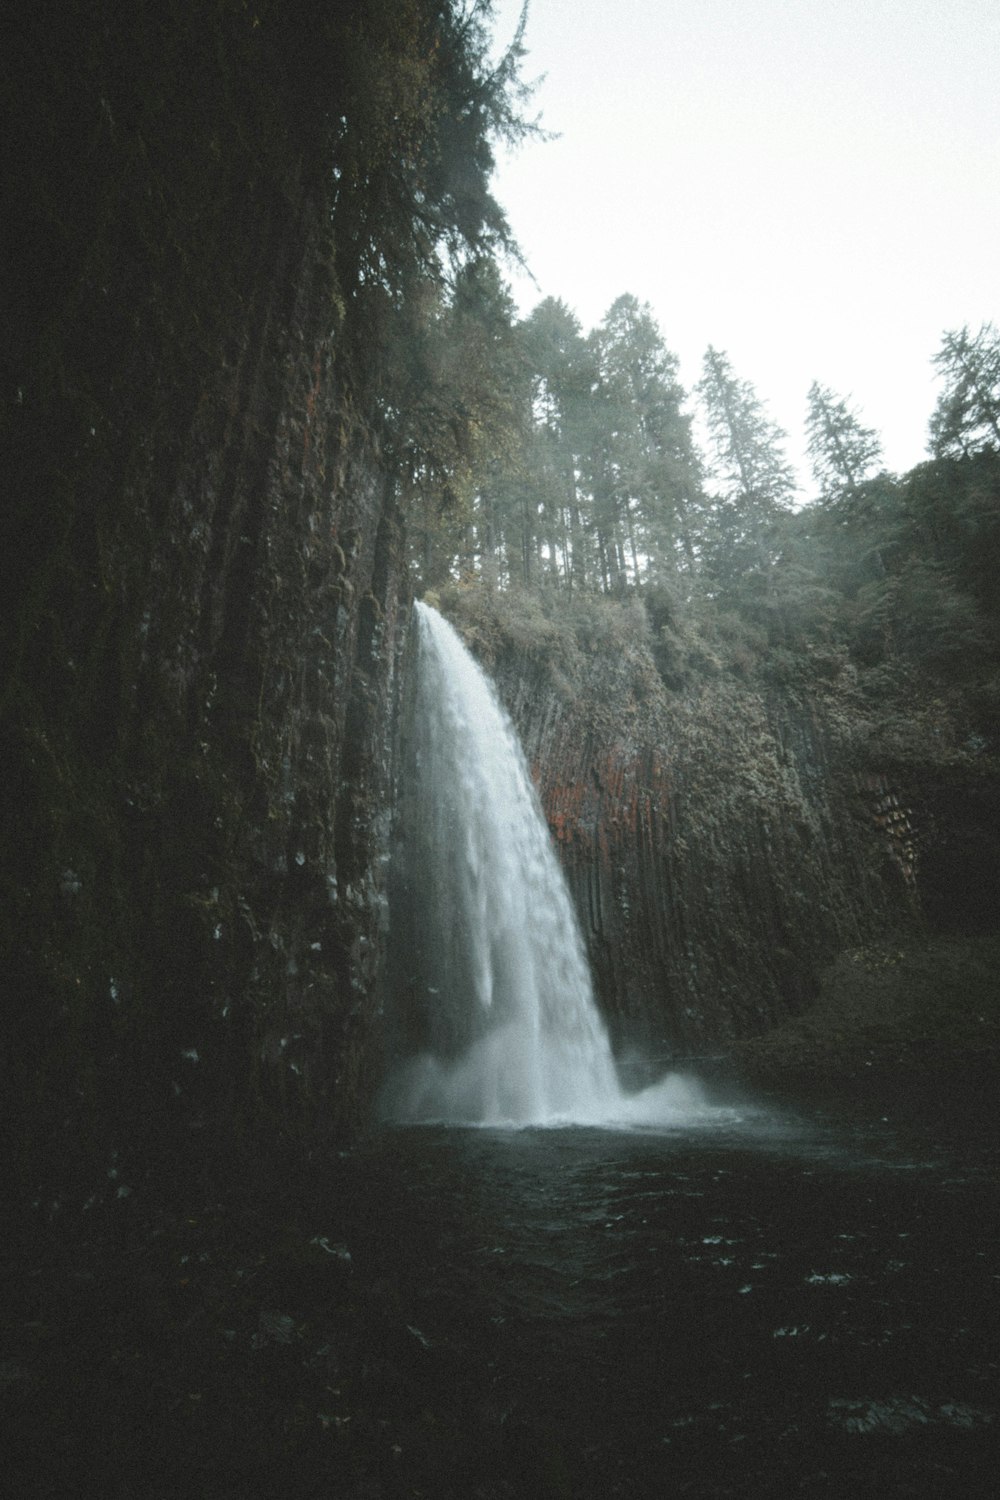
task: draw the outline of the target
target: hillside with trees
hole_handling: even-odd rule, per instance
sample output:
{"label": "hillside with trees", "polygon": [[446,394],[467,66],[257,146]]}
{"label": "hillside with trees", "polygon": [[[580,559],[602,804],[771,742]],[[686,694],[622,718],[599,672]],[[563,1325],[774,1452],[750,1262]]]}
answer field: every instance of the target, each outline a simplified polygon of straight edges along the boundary
{"label": "hillside with trees", "polygon": [[[997,413],[1000,408],[1000,336],[992,325],[946,333],[935,360],[943,385],[929,421],[929,461],[900,476],[885,471],[880,439],[847,397],[813,381],[803,415],[813,488],[803,501],[786,450],[787,437],[768,416],[766,402],[720,350],[707,349],[701,378],[690,394],[679,384],[678,365],[648,307],[623,294],[588,335],[564,303],[548,298],[521,320],[514,319],[509,298],[496,274],[473,298],[466,287],[442,325],[442,340],[453,352],[471,343],[476,361],[457,406],[471,418],[480,446],[436,484],[428,470],[410,520],[412,570],[417,590],[481,584],[554,596],[580,594],[644,600],[652,616],[665,611],[691,628],[742,637],[760,665],[772,651],[841,646],[864,668],[894,652],[931,670],[962,657],[964,671],[989,675],[996,644],[995,593],[990,581],[997,547]],[[992,744],[996,729],[983,720],[984,735]]]}
{"label": "hillside with trees", "polygon": [[[548,299],[506,333],[504,441],[456,505],[442,496],[423,519],[421,555],[410,553],[419,588],[449,613],[494,674],[522,734],[575,894],[595,974],[620,1050],[697,1056],[791,1023],[833,989],[846,996],[873,952],[906,953],[932,994],[956,992],[947,969],[968,962],[968,945],[993,941],[1000,870],[1000,621],[996,583],[1000,544],[1000,453],[990,425],[1000,396],[995,328],[945,334],[937,360],[944,382],[929,428],[930,459],[902,476],[885,472],[879,439],[849,399],[814,381],[803,412],[815,492],[798,505],[784,441],[756,390],[712,347],[690,400],[649,308],[624,295],[588,336],[564,305]],[[921,1029],[904,1006],[883,1026],[868,1062],[930,1057],[907,1034]],[[936,1020],[937,1048],[993,1046],[996,1006],[986,1003],[992,1021]],[[981,1009],[991,963],[983,957],[968,1005]],[[856,1065],[827,1054],[822,1063],[835,1074]]]}

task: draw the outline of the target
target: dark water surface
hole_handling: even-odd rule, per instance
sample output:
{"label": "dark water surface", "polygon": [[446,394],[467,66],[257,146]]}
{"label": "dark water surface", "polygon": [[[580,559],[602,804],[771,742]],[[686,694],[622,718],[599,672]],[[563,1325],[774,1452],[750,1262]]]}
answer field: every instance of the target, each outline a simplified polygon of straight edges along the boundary
{"label": "dark water surface", "polygon": [[105,1180],[33,1202],[0,1247],[5,1316],[0,1333],[0,1490],[13,1495],[141,1500],[594,1500],[608,1496],[912,1496],[974,1500],[996,1493],[1000,1420],[998,1132],[991,1085],[923,1099],[879,1095],[879,1113],[862,1117],[859,1101],[801,1110],[704,1109],[668,1130],[395,1128],[332,1160],[291,1153],[282,1166],[194,1177],[171,1157],[142,1176],[142,1157],[110,1167]]}
{"label": "dark water surface", "polygon": [[[442,1402],[466,1402],[468,1493],[579,1495],[985,1495],[991,1493],[1000,1430],[996,1138],[991,1121],[942,1133],[885,1120],[854,1124],[744,1110],[719,1113],[707,1123],[659,1131],[404,1129],[381,1135],[353,1163],[348,1220],[354,1258],[393,1287],[423,1389],[425,1430]],[[434,1444],[425,1433],[413,1491],[434,1494]],[[457,1457],[442,1450],[437,1456],[454,1489]]]}

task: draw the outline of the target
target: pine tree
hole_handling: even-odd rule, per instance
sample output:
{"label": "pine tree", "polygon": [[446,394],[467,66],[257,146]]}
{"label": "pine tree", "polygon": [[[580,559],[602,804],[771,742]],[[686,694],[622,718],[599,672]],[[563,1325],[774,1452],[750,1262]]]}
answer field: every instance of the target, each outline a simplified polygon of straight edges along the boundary
{"label": "pine tree", "polygon": [[773,560],[773,537],[778,520],[791,509],[795,486],[793,471],[782,449],[786,434],[768,418],[752,384],[734,375],[728,357],[710,346],[704,357],[702,378],[695,389],[702,401],[715,459],[710,472],[719,488],[705,530],[702,552],[708,573],[721,585],[733,585],[750,571],[766,571]]}
{"label": "pine tree", "polygon": [[525,524],[530,521],[537,531],[538,553],[545,556],[550,574],[572,587],[586,587],[593,578],[591,495],[584,488],[582,474],[585,451],[590,443],[596,371],[593,356],[574,313],[559,299],[546,298],[532,312],[520,327],[530,372],[530,411],[531,437],[527,453],[523,493],[533,495],[538,507],[533,513],[526,499]]}
{"label": "pine tree", "polygon": [[595,495],[601,495],[602,552],[621,576],[638,583],[657,573],[673,574],[679,565],[694,564],[693,516],[701,494],[700,474],[691,436],[691,419],[681,409],[685,394],[678,380],[678,359],[667,348],[649,307],[627,293],[617,299],[591,337],[598,377],[595,392],[595,416],[599,411],[602,442],[593,444]]}
{"label": "pine tree", "polygon": [[401,347],[393,370],[392,403],[407,419],[395,460],[408,515],[414,558],[425,584],[438,583],[455,569],[480,567],[485,558],[499,563],[507,539],[498,474],[512,466],[524,438],[523,396],[527,375],[521,344],[514,326],[512,299],[493,258],[483,254],[458,267],[450,287],[438,289],[437,305],[425,308],[421,338]]}
{"label": "pine tree", "polygon": [[839,398],[829,389],[814,381],[808,393],[808,411],[806,423],[809,455],[822,500],[827,501],[857,497],[860,485],[874,474],[882,459],[882,445],[874,430],[864,426],[845,398]]}
{"label": "pine tree", "polygon": [[947,380],[930,421],[930,450],[936,458],[963,456],[984,446],[1000,446],[1000,334],[993,324],[985,323],[974,337],[967,326],[945,333],[940,350],[932,361]]}

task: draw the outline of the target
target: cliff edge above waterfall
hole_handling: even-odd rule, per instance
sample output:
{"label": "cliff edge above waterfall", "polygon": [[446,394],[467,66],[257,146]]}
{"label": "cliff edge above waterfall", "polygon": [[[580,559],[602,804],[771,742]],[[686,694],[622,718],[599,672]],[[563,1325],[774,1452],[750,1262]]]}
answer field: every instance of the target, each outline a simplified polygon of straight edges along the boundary
{"label": "cliff edge above waterfall", "polygon": [[645,1063],[729,1057],[729,1068],[753,1083],[851,1077],[860,1070],[933,1067],[946,1051],[954,1060],[996,1058],[998,1016],[990,978],[997,940],[995,892],[1000,871],[1000,775],[982,705],[991,695],[986,661],[948,679],[912,661],[866,666],[841,647],[761,652],[677,614],[659,622],[653,601],[548,597],[455,586],[440,599],[494,677],[523,740],[550,828],[564,862],[619,1059],[642,1080]]}

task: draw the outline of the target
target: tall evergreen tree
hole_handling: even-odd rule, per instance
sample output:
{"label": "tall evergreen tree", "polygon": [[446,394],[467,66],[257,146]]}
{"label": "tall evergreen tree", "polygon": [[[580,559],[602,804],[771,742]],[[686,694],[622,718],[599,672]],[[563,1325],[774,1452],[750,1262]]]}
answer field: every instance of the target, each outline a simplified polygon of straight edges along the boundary
{"label": "tall evergreen tree", "polygon": [[882,459],[882,443],[873,429],[864,426],[845,398],[839,398],[829,389],[814,381],[809,390],[806,429],[809,455],[822,500],[833,501],[844,497],[856,498],[860,485],[874,474]]}
{"label": "tall evergreen tree", "polygon": [[449,288],[442,288],[433,317],[426,311],[422,337],[402,349],[394,371],[393,402],[408,415],[407,445],[398,456],[401,479],[406,488],[413,555],[425,583],[439,583],[454,567],[479,566],[485,557],[497,561],[505,546],[507,526],[499,477],[513,465],[523,439],[523,394],[526,372],[510,294],[492,257],[483,254],[459,266]]}
{"label": "tall evergreen tree", "polygon": [[795,489],[793,470],[783,451],[786,434],[768,417],[751,383],[735,375],[727,356],[709,346],[704,358],[703,375],[695,390],[700,396],[714,453],[711,476],[719,487],[701,548],[708,573],[723,585],[735,584],[746,572],[766,570],[773,558],[773,536],[778,519],[790,510]]}
{"label": "tall evergreen tree", "polygon": [[501,450],[511,425],[510,336],[514,309],[499,280],[497,258],[517,252],[503,211],[493,195],[494,143],[516,141],[537,132],[521,111],[531,91],[519,79],[526,5],[512,43],[498,63],[491,55],[495,0],[357,0],[356,5],[331,7],[317,32],[315,53],[298,59],[305,78],[342,69],[343,115],[314,122],[329,135],[333,173],[332,238],[337,283],[350,291],[338,307],[345,347],[355,346],[355,368],[373,393],[370,406],[379,413],[383,461],[395,477],[404,509],[412,511],[424,579],[452,565],[471,541],[458,542],[483,449]]}
{"label": "tall evergreen tree", "polygon": [[601,497],[602,556],[622,575],[637,583],[657,572],[674,572],[679,564],[694,561],[692,519],[700,494],[700,476],[691,436],[691,418],[680,410],[685,394],[678,380],[678,359],[667,348],[649,307],[627,293],[617,299],[591,337],[599,379],[595,391],[595,417],[599,411],[601,441],[593,444],[595,494]]}
{"label": "tall evergreen tree", "polygon": [[940,350],[932,361],[947,382],[930,421],[930,450],[935,457],[963,456],[983,446],[1000,447],[1000,333],[992,323],[985,323],[974,336],[967,326],[945,333]]}
{"label": "tall evergreen tree", "polygon": [[544,545],[551,570],[573,587],[587,587],[593,575],[590,499],[582,484],[583,455],[590,442],[596,370],[592,352],[584,338],[577,318],[560,300],[547,298],[534,309],[521,326],[526,358],[530,367],[530,416],[532,432],[522,493],[533,490],[539,506],[533,514],[526,500],[523,515],[535,528],[539,553]]}

